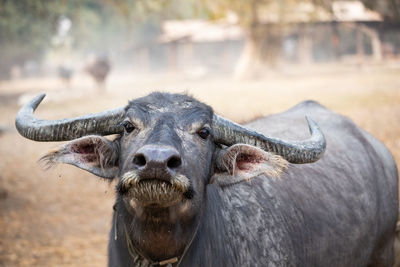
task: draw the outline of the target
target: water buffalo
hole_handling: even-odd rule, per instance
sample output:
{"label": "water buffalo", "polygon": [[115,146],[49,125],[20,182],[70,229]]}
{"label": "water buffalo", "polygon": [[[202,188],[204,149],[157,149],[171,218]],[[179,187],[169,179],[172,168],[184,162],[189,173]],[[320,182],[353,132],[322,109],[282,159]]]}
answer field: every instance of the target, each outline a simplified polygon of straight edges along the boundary
{"label": "water buffalo", "polygon": [[[45,95],[37,97],[20,110],[16,119],[16,128],[24,137],[38,141],[56,141],[73,140],[42,157],[48,164],[65,163],[74,165],[106,179],[118,179],[117,192],[109,243],[109,266],[350,266],[392,266],[394,258],[393,246],[398,209],[398,176],[395,163],[389,151],[378,141],[347,118],[335,113],[312,101],[304,102],[283,113],[258,119],[243,127],[216,115],[210,107],[186,95],[162,93],[155,93],[132,101],[125,107],[71,119],[49,121],[36,118],[33,113]],[[318,124],[308,118],[310,137],[306,130],[304,116],[311,116]],[[113,141],[103,135],[118,134]]]}
{"label": "water buffalo", "polygon": [[68,66],[64,65],[60,65],[57,69],[57,73],[59,78],[67,85],[69,85],[72,78],[74,72],[72,68]]}
{"label": "water buffalo", "polygon": [[107,56],[102,55],[104,56],[94,56],[89,59],[84,68],[84,69],[94,80],[97,84],[100,89],[104,91],[104,84],[107,77],[111,69],[111,65],[110,61]]}

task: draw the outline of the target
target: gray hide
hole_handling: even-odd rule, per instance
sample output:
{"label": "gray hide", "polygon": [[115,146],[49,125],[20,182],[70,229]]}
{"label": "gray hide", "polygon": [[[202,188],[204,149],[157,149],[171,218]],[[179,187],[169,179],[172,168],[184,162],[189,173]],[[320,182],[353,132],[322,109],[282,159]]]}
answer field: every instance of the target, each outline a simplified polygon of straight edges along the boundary
{"label": "gray hide", "polygon": [[304,126],[304,115],[310,115],[319,124],[327,139],[327,149],[323,158],[312,164],[296,165],[290,164],[286,172],[280,178],[256,177],[249,181],[222,187],[215,184],[207,185],[207,207],[204,212],[202,225],[196,238],[179,266],[343,266],[393,266],[393,246],[398,208],[398,176],[395,163],[389,151],[378,141],[346,118],[326,109],[315,102],[304,102],[283,113],[259,119],[247,125],[264,134],[295,140],[307,138],[308,134]]}

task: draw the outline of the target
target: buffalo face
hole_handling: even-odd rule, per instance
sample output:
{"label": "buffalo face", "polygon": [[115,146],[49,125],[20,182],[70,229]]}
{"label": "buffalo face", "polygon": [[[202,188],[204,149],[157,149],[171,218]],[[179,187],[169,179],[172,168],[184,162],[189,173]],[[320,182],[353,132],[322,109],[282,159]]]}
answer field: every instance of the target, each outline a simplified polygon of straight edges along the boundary
{"label": "buffalo face", "polygon": [[143,210],[163,208],[169,208],[179,213],[194,214],[201,204],[204,189],[211,172],[211,165],[214,145],[211,127],[213,113],[211,108],[186,96],[157,95],[156,94],[130,102],[126,109],[126,115],[123,121],[124,131],[119,140],[120,151],[118,192],[130,210],[140,215]]}

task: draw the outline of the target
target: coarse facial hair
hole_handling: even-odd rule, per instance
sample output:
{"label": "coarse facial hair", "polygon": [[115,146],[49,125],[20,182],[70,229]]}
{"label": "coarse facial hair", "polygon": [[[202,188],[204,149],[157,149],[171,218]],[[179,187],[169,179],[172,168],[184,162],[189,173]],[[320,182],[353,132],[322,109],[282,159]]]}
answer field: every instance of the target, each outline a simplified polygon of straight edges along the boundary
{"label": "coarse facial hair", "polygon": [[138,172],[137,170],[127,172],[123,175],[117,187],[119,193],[120,193],[128,198],[134,199],[139,205],[144,206],[156,205],[160,207],[165,207],[173,205],[183,200],[187,194],[186,192],[190,191],[190,183],[188,178],[182,174],[178,174],[172,177],[169,182],[156,179],[140,179]]}

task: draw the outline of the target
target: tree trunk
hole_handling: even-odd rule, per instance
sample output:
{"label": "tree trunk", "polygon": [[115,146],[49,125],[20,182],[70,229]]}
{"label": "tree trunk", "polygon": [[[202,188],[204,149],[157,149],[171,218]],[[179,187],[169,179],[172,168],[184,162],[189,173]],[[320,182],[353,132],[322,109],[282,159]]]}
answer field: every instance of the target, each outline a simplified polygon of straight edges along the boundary
{"label": "tree trunk", "polygon": [[375,29],[362,25],[361,28],[362,31],[370,38],[372,47],[372,51],[373,59],[377,61],[383,60],[382,59],[382,49],[380,37],[378,31]]}
{"label": "tree trunk", "polygon": [[306,25],[301,25],[301,28],[299,29],[299,33],[298,54],[298,59],[299,63],[304,64],[308,64],[312,63],[313,59],[312,50],[313,45],[312,38],[311,34]]}
{"label": "tree trunk", "polygon": [[247,37],[245,42],[245,46],[241,55],[235,68],[235,77],[240,78],[254,78],[258,77],[261,73],[264,66],[263,53],[263,42],[265,37],[265,33],[261,24],[260,23],[258,13],[260,2],[260,0],[251,0],[250,7],[250,12],[251,16],[250,23],[247,27]]}
{"label": "tree trunk", "polygon": [[258,15],[259,7],[265,3],[265,1],[259,0],[246,0],[250,2],[250,23],[246,24],[247,36],[244,49],[235,68],[235,76],[241,78],[256,78],[264,75],[267,69],[275,66],[281,53],[282,41],[282,26],[280,22],[276,23],[261,23]]}
{"label": "tree trunk", "polygon": [[356,59],[358,64],[362,65],[364,60],[364,46],[363,33],[361,29],[361,27],[357,27],[357,24],[355,29],[356,31],[356,54],[357,59]]}
{"label": "tree trunk", "polygon": [[355,25],[356,31],[357,31],[357,35],[360,34],[360,35],[364,34],[365,35],[370,39],[372,48],[372,56],[374,60],[378,61],[382,60],[382,47],[380,37],[378,31],[375,29],[362,24],[358,25]]}
{"label": "tree trunk", "polygon": [[235,77],[242,78],[254,78],[261,74],[261,72],[265,65],[263,61],[262,52],[262,45],[263,41],[262,37],[257,34],[255,30],[251,30],[245,42],[245,46],[241,55],[235,68]]}

